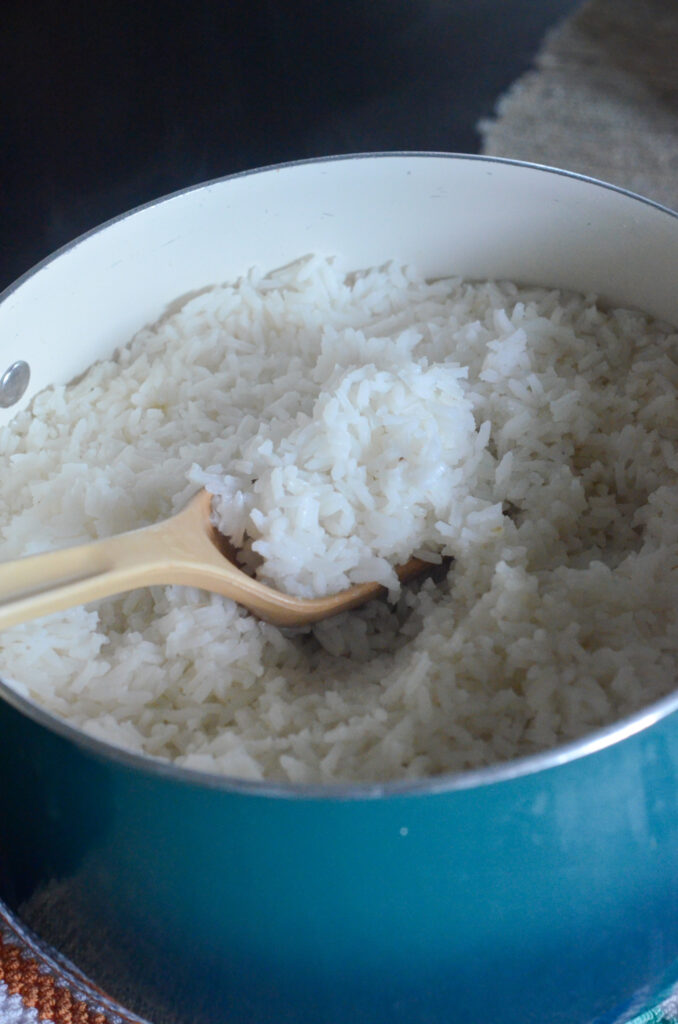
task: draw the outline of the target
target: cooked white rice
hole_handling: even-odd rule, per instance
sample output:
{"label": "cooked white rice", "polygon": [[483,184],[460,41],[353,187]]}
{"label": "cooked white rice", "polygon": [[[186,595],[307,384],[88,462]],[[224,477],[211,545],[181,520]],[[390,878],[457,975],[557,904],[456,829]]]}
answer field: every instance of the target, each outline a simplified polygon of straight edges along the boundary
{"label": "cooked white rice", "polygon": [[[391,265],[347,276],[316,256],[266,276],[254,270],[238,283],[213,289],[139,335],[112,360],[97,364],[75,385],[47,390],[0,435],[0,560],[85,541],[158,520],[181,507],[201,483],[213,490],[216,522],[240,544],[253,570],[288,591],[305,595],[331,592],[365,578],[385,583],[395,604],[379,601],[302,633],[281,632],[218,596],[178,587],[148,589],[8,630],[0,636],[0,672],[56,713],[108,741],[194,767],[242,777],[310,781],[373,780],[423,776],[487,764],[549,747],[622,717],[672,690],[678,661],[678,334],[638,312],[605,310],[594,298],[496,283],[426,282],[413,270]],[[445,564],[437,579],[399,587],[392,569],[413,551]]]}

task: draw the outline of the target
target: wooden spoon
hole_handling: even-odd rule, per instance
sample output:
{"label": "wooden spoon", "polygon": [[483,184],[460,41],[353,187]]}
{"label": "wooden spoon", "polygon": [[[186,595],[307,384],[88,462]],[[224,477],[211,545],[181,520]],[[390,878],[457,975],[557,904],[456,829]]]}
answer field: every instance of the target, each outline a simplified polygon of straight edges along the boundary
{"label": "wooden spoon", "polygon": [[[234,564],[235,552],[210,521],[211,495],[202,489],[181,512],[160,523],[76,547],[27,557],[0,565],[0,629],[70,607],[151,585],[174,584],[198,587],[221,594],[241,604],[258,617],[278,626],[301,626],[324,619],[362,604],[385,590],[375,582],[355,585],[337,594],[315,599],[300,599],[282,593],[250,577]],[[396,568],[399,579],[404,581],[430,567],[428,563],[412,557],[405,565]]]}

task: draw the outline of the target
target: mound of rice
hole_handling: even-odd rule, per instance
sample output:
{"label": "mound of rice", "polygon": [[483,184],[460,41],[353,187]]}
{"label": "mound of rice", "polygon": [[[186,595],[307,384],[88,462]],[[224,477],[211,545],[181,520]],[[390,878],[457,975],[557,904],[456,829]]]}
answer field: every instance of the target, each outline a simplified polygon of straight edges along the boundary
{"label": "mound of rice", "polygon": [[[330,593],[362,579],[377,579],[388,587],[390,602],[381,600],[303,632],[282,631],[258,620],[223,598],[181,587],[151,588],[5,631],[0,637],[0,673],[53,711],[105,740],[200,769],[238,776],[310,782],[418,777],[488,764],[551,747],[630,713],[673,689],[678,658],[678,334],[637,311],[609,311],[594,298],[498,283],[426,282],[413,269],[391,265],[345,276],[331,260],[313,256],[270,274],[252,271],[242,280],[195,297],[72,385],[44,392],[0,434],[0,560],[81,542],[159,520],[182,506],[200,485],[212,490],[215,522],[239,544],[253,573],[302,596]],[[439,563],[438,577],[400,587],[392,568],[414,552]]]}

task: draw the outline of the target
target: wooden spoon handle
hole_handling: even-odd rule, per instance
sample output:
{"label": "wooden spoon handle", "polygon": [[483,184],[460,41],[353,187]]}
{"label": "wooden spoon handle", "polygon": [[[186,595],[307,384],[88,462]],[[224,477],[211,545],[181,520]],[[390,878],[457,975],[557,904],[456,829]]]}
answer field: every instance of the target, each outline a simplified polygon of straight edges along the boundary
{"label": "wooden spoon handle", "polygon": [[167,570],[168,553],[165,542],[164,523],[75,547],[26,557],[0,565],[0,629],[77,605],[122,593],[140,586],[169,581]]}
{"label": "wooden spoon handle", "polygon": [[31,556],[0,564],[0,630],[67,608],[123,593],[143,586],[172,584],[201,587],[238,601],[258,616],[280,625],[292,625],[317,618],[306,607],[307,603],[277,592],[246,575],[221,552],[216,533],[209,521],[210,496],[202,490],[177,515],[153,525],[76,547]]}

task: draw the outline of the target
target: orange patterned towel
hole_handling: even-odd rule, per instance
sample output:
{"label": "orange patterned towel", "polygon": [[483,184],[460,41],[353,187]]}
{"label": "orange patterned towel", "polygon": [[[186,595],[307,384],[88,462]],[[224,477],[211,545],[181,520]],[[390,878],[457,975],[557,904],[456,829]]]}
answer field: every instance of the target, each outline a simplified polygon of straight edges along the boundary
{"label": "orange patterned towel", "polygon": [[36,1024],[40,1021],[50,1024],[145,1024],[141,1019],[118,1006],[67,963],[58,959],[58,955],[41,948],[39,942],[14,920],[5,907],[0,903],[0,1024]]}

